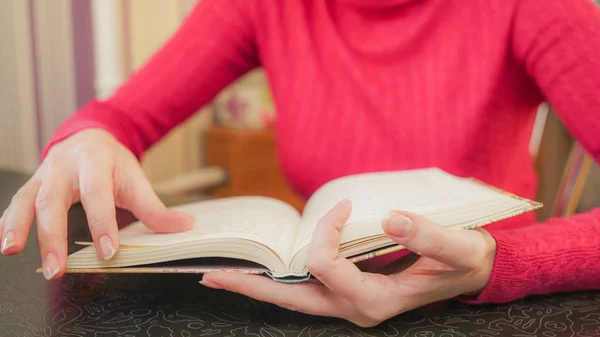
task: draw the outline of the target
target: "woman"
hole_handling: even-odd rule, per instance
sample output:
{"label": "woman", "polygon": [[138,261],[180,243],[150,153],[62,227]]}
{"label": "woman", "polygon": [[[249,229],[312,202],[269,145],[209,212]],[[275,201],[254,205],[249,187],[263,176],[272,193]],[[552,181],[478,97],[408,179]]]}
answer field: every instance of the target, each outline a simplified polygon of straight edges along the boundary
{"label": "woman", "polygon": [[[118,249],[118,234],[114,216],[114,205],[128,209],[158,233],[189,229],[190,218],[167,210],[154,195],[137,162],[145,150],[214,97],[224,87],[243,74],[260,65],[266,70],[278,111],[277,133],[281,166],[297,190],[307,197],[324,183],[339,176],[361,172],[437,166],[456,175],[472,176],[525,197],[534,197],[537,183],[527,147],[537,106],[545,99],[551,103],[569,130],[597,161],[600,155],[600,12],[590,0],[511,0],[507,1],[393,0],[218,1],[206,0],[200,2],[174,37],[108,100],[91,102],[60,126],[48,145],[40,168],[18,193],[0,221],[4,254],[18,254],[22,249],[35,213],[45,278],[54,280],[64,272],[67,251],[66,234],[67,210],[72,203],[81,200],[87,212],[91,233],[101,256],[109,260]],[[600,209],[568,219],[554,219],[538,225],[531,213],[480,231],[450,231],[419,217],[398,210],[383,220],[383,228],[392,239],[423,256],[407,269],[370,274],[337,256],[338,231],[352,209],[349,201],[342,201],[321,220],[311,250],[310,270],[320,282],[295,285],[278,284],[261,277],[216,273],[203,276],[205,286],[223,288],[306,313],[342,317],[365,327],[426,303],[456,297],[475,303],[509,301],[531,294],[600,288]]]}

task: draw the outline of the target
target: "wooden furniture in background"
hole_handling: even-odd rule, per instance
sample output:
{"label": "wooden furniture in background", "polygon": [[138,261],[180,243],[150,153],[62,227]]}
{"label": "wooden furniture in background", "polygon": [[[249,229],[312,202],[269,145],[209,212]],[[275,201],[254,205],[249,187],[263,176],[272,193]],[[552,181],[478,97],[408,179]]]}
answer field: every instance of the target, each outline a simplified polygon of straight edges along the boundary
{"label": "wooden furniture in background", "polygon": [[552,217],[568,217],[580,211],[582,201],[588,210],[600,204],[599,198],[590,191],[589,178],[595,176],[589,174],[596,165],[593,159],[585,151],[578,142],[576,142],[551,108],[545,122],[543,133],[536,159],[536,168],[538,175],[538,188],[536,200],[544,203],[544,207],[537,210],[537,217],[540,222]]}
{"label": "wooden furniture in background", "polygon": [[600,191],[600,164],[596,162],[591,163],[588,176],[582,191],[581,192],[580,200],[578,206],[576,213],[582,213],[591,211],[596,208],[600,207],[600,194],[597,192]]}
{"label": "wooden furniture in background", "polygon": [[217,127],[210,127],[205,136],[206,152],[206,164],[213,166],[219,166],[226,169],[228,177],[224,185],[208,190],[208,194],[217,197],[258,195],[276,198],[286,202],[299,210],[303,209],[305,202],[290,186],[280,170],[276,154],[276,143],[274,131],[268,130],[239,130]]}
{"label": "wooden furniture in background", "polygon": [[541,222],[555,215],[556,204],[560,198],[559,192],[565,173],[567,167],[567,163],[573,149],[575,142],[556,114],[550,109],[547,114],[539,147],[535,161],[536,169],[538,176],[538,188],[536,200],[542,202],[544,206],[536,211],[537,217]]}

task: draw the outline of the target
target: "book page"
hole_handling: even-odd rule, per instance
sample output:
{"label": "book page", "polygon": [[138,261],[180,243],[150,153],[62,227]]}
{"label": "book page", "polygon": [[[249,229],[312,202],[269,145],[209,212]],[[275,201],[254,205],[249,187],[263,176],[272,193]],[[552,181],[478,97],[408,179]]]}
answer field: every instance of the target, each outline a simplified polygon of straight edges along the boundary
{"label": "book page", "polygon": [[170,245],[209,239],[236,238],[252,240],[261,243],[277,253],[286,264],[291,258],[291,249],[294,243],[300,216],[293,207],[279,200],[263,197],[234,197],[200,202],[171,208],[191,215],[196,219],[193,229],[185,232],[164,234],[156,234],[139,222],[133,224],[120,231],[120,245],[155,246]]}
{"label": "book page", "polygon": [[[379,222],[392,210],[402,210],[426,216],[431,215],[432,220],[436,219],[435,214],[448,215],[444,211],[458,212],[479,205],[489,205],[489,201],[496,203],[508,200],[515,203],[524,203],[468,179],[456,177],[438,169],[433,168],[398,172],[371,173],[346,177],[335,180],[321,187],[310,199],[305,208],[294,250],[295,253],[310,243],[312,235],[320,218],[330,210],[334,205],[345,197],[351,200],[353,207],[351,216],[344,229],[369,223],[368,232],[361,232],[355,229],[345,231],[353,233],[353,238],[346,235],[342,230],[342,243],[355,239],[358,233],[364,236],[383,234]],[[466,215],[476,215],[472,213]]]}

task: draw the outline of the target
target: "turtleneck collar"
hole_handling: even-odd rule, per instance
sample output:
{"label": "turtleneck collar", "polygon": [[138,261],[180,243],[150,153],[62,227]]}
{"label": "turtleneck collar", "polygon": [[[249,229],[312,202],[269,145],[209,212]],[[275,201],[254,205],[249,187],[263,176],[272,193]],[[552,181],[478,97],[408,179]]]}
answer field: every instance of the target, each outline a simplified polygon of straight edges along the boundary
{"label": "turtleneck collar", "polygon": [[413,2],[420,1],[418,0],[333,0],[333,1],[343,5],[346,5],[358,8],[374,10],[389,9],[397,7],[408,4]]}

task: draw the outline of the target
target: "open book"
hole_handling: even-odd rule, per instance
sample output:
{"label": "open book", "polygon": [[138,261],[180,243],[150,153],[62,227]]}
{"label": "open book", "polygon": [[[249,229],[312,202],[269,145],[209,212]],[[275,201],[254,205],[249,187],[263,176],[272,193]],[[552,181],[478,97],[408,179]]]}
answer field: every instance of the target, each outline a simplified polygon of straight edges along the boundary
{"label": "open book", "polygon": [[[322,186],[308,201],[302,215],[283,201],[262,197],[235,197],[198,202],[172,208],[193,215],[196,220],[193,230],[170,234],[155,234],[139,222],[120,230],[120,250],[109,262],[99,258],[91,242],[79,243],[89,246],[68,256],[67,272],[74,273],[81,272],[112,273],[127,272],[150,273],[200,273],[212,270],[232,270],[250,273],[264,273],[276,280],[284,282],[298,282],[310,278],[306,265],[312,235],[320,218],[338,202],[345,197],[352,201],[352,215],[341,232],[340,255],[356,262],[398,250],[403,248],[388,238],[382,230],[381,221],[391,210],[403,210],[422,215],[443,226],[453,229],[471,229],[539,208],[542,204],[504,192],[473,179],[456,177],[436,168],[406,171],[359,174],[336,179]],[[255,268],[240,266],[184,266],[181,262],[200,258],[225,258],[254,263]]]}

